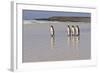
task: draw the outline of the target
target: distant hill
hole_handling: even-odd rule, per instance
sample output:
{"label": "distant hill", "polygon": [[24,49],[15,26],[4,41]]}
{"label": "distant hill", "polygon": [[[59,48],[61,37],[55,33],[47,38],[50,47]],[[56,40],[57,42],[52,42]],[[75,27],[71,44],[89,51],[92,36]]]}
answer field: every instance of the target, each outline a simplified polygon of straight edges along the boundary
{"label": "distant hill", "polygon": [[64,16],[66,17],[62,16],[55,16],[47,18],[51,21],[65,21],[78,22],[90,22],[90,17],[68,17]]}
{"label": "distant hill", "polygon": [[72,17],[60,16],[53,16],[48,18],[44,19],[46,18],[34,19],[37,20],[41,20],[54,21],[60,21],[64,22],[68,21],[75,22],[90,22],[91,20],[91,18],[89,17]]}

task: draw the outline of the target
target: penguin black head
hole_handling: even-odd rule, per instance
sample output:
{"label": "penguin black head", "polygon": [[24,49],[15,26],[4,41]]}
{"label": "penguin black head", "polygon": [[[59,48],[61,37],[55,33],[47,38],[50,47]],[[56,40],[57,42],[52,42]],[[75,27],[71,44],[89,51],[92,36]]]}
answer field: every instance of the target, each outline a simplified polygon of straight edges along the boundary
{"label": "penguin black head", "polygon": [[53,25],[50,26],[53,28]]}
{"label": "penguin black head", "polygon": [[78,27],[78,25],[75,26]]}
{"label": "penguin black head", "polygon": [[77,25],[76,26],[79,30],[79,26]]}
{"label": "penguin black head", "polygon": [[68,27],[70,27],[69,24]]}
{"label": "penguin black head", "polygon": [[74,27],[74,25],[71,26]]}

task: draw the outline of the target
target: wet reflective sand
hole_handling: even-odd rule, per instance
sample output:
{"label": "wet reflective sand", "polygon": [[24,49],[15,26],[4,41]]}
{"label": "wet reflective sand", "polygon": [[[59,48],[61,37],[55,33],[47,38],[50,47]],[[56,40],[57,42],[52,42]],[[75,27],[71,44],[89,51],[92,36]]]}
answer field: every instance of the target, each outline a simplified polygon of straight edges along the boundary
{"label": "wet reflective sand", "polygon": [[[34,62],[51,61],[60,61],[67,60],[65,61],[70,60],[83,60],[90,59],[91,57],[91,35],[90,37],[91,33],[91,27],[90,23],[82,22],[38,22],[40,23],[36,22],[31,23],[27,24],[23,23],[23,38],[22,42],[23,40],[22,57],[23,59],[21,60],[25,63],[26,62]],[[80,36],[67,36],[67,24],[77,25],[78,24],[80,28]],[[50,36],[50,31],[49,31],[51,23],[54,27],[55,31],[55,36],[53,37]]]}

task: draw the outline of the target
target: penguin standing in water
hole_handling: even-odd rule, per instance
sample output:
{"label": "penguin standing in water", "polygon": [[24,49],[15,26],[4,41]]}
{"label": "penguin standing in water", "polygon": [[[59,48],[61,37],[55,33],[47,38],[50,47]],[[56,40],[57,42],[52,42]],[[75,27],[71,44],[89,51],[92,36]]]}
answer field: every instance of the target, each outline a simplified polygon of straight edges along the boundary
{"label": "penguin standing in water", "polygon": [[55,31],[53,26],[51,24],[50,29],[51,38],[52,37],[56,36],[55,35]]}
{"label": "penguin standing in water", "polygon": [[67,35],[70,36],[71,36],[71,29],[69,25],[67,27]]}
{"label": "penguin standing in water", "polygon": [[75,36],[79,36],[80,34],[80,30],[78,25],[76,25],[75,28]]}
{"label": "penguin standing in water", "polygon": [[75,34],[75,28],[72,24],[71,31],[71,35],[74,36]]}

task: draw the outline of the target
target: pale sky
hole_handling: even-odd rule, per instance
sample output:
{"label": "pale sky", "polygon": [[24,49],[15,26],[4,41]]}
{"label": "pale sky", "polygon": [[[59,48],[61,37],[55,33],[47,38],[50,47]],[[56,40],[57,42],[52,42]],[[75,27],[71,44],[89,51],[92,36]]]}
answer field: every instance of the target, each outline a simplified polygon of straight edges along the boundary
{"label": "pale sky", "polygon": [[71,16],[84,17],[90,17],[92,15],[90,13],[86,13],[74,12],[64,12],[58,11],[60,12],[56,11],[49,11],[35,10],[23,10],[23,19],[26,20],[30,20],[38,18],[46,18],[54,16]]}

